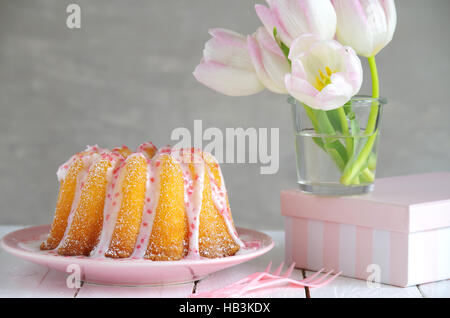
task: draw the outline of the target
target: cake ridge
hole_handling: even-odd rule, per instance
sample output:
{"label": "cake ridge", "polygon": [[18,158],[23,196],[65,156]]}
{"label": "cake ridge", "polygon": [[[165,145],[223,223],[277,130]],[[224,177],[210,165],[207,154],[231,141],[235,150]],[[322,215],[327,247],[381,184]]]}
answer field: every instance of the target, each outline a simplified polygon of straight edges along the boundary
{"label": "cake ridge", "polygon": [[[122,173],[126,159],[123,157],[118,159],[112,171],[112,175],[108,183],[107,188],[103,213],[103,227],[100,235],[98,244],[96,246],[91,252],[90,256],[104,256],[109,247],[110,242],[113,234],[114,228],[120,208],[122,203],[123,195],[120,190],[124,175]],[[119,192],[119,196],[114,195]]]}
{"label": "cake ridge", "polygon": [[58,250],[63,246],[66,241],[75,214],[82,194],[82,189],[87,180],[89,171],[94,164],[100,159],[100,154],[105,153],[106,149],[99,148],[96,144],[95,146],[87,146],[86,150],[82,152],[71,157],[67,162],[60,166],[57,173],[58,178],[60,182],[64,182],[66,174],[70,166],[74,161],[78,159],[82,161],[83,167],[77,176],[76,181],[76,185],[74,198],[67,219],[67,224],[63,235],[56,246],[56,250]]}

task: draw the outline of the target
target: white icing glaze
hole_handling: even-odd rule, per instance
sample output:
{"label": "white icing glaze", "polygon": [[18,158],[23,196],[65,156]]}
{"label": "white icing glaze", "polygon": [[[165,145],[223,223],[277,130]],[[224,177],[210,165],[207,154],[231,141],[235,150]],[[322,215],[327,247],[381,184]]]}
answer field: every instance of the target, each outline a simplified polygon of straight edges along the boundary
{"label": "white icing glaze", "polygon": [[[67,174],[68,170],[70,166],[77,158],[81,158],[83,161],[87,160],[94,154],[101,154],[108,153],[109,149],[101,148],[97,145],[92,146],[88,145],[84,151],[80,153],[74,155],[70,158],[58,168],[57,173],[57,178],[59,182],[62,182],[65,178]],[[86,169],[89,169],[89,166],[87,166]]]}
{"label": "white icing glaze", "polygon": [[178,161],[183,173],[185,208],[190,232],[189,243],[189,248],[187,257],[192,258],[199,257],[199,222],[203,196],[205,168],[204,164],[202,162],[203,159],[195,153],[191,156],[195,157],[193,161],[194,171],[194,176],[192,179],[189,167],[189,161],[191,154],[185,154],[186,153],[176,151],[175,157]]}
{"label": "white icing glaze", "polygon": [[160,158],[154,158],[157,160],[150,160],[146,154],[147,162],[147,169],[146,192],[142,217],[139,234],[136,241],[134,251],[131,258],[143,258],[145,254],[150,238],[153,226],[154,219],[156,212],[156,208],[159,200],[160,184]]}
{"label": "white icing glaze", "polygon": [[121,185],[124,177],[124,172],[125,160],[121,157],[116,163],[108,179],[103,215],[103,225],[98,245],[91,252],[91,256],[99,257],[103,257],[108,248],[114,231],[118,213],[121,207],[122,197]]}

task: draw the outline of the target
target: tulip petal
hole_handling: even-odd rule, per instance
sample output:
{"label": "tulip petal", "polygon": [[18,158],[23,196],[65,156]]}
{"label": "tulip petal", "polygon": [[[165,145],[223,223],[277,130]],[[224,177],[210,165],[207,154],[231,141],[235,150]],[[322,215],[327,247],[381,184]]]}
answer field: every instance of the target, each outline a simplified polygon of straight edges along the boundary
{"label": "tulip petal", "polygon": [[272,12],[278,16],[282,22],[288,34],[293,38],[305,33],[310,33],[309,28],[307,24],[305,15],[300,5],[302,1],[279,0],[277,1],[273,1],[271,7]]}
{"label": "tulip petal", "polygon": [[214,29],[209,32],[214,37],[206,42],[203,53],[203,57],[206,62],[213,61],[233,67],[251,71],[253,68],[246,46],[246,42],[245,37],[235,32],[223,29]]}
{"label": "tulip petal", "polygon": [[313,108],[320,109],[320,105],[318,105],[316,101],[316,97],[320,92],[315,88],[307,81],[301,78],[296,77],[288,73],[285,77],[285,85],[287,90],[291,96],[303,103]]}
{"label": "tulip petal", "polygon": [[327,111],[340,107],[350,100],[353,95],[353,88],[350,83],[349,84],[344,75],[339,73],[336,73],[331,76],[331,84],[327,85],[317,96],[316,102],[320,105],[320,109]]}
{"label": "tulip petal", "polygon": [[364,8],[359,0],[332,0],[337,14],[337,33],[336,31],[337,40],[342,44],[350,46],[356,50],[359,54],[367,57],[371,55],[373,51],[373,39],[371,35],[371,31],[369,29],[369,23]]}
{"label": "tulip petal", "polygon": [[308,76],[303,64],[300,59],[294,59],[292,63],[292,68],[291,73],[293,76],[301,78],[307,80]]}
{"label": "tulip petal", "polygon": [[290,72],[290,67],[284,55],[281,50],[277,45],[275,41],[271,38],[267,31],[263,28],[259,28],[256,33],[256,38],[258,42],[263,62],[264,68],[266,72],[276,88],[271,91],[283,94],[287,93],[284,83],[284,75]]}
{"label": "tulip petal", "polygon": [[334,38],[336,28],[336,14],[332,5],[329,0],[280,0],[273,3],[272,11],[278,14],[286,30],[292,38],[296,38],[301,35],[310,33],[318,35],[322,40]]}
{"label": "tulip petal", "polygon": [[231,30],[220,28],[214,28],[209,30],[209,34],[214,38],[218,39],[219,40],[223,43],[227,45],[241,47],[241,48],[245,48],[246,46],[245,41],[246,41],[245,37],[241,34]]}
{"label": "tulip petal", "polygon": [[386,17],[384,10],[379,0],[360,0],[367,16],[368,28],[371,34],[372,39],[373,43],[373,55],[379,52],[387,43],[387,31],[388,29]]}
{"label": "tulip petal", "polygon": [[264,26],[270,35],[273,36],[273,31],[275,27],[277,29],[277,33],[281,40],[283,42],[287,45],[290,46],[292,39],[285,29],[278,17],[267,7],[263,5],[256,4],[255,9],[256,13]]}
{"label": "tulip petal", "polygon": [[305,34],[298,37],[292,42],[289,53],[289,59],[293,59],[303,53],[309,50],[311,46],[320,40],[319,36],[314,34]]}
{"label": "tulip petal", "polygon": [[395,4],[393,0],[381,0],[381,5],[382,5],[385,12],[386,17],[387,29],[386,40],[386,44],[390,42],[392,40],[394,32],[395,32],[397,21],[397,17]]}
{"label": "tulip petal", "polygon": [[329,0],[312,0],[306,1],[307,5],[306,16],[308,20],[310,33],[317,34],[322,40],[326,40],[333,39],[336,33],[337,19],[336,13],[333,6]]}
{"label": "tulip petal", "polygon": [[[324,71],[327,66],[333,71],[342,70],[342,65],[343,57],[345,56],[345,52],[343,52],[343,48],[341,44],[336,41],[332,40],[322,41],[316,43],[311,46],[308,53],[311,60],[315,61],[314,66]],[[319,60],[321,62],[315,62]]]}
{"label": "tulip petal", "polygon": [[281,57],[277,54],[263,48],[258,39],[265,37],[266,29],[260,28],[254,35],[248,36],[247,41],[249,50],[253,65],[260,80],[266,88],[273,92],[283,94],[287,93],[287,92],[284,86],[284,75],[289,72],[289,66],[284,57]]}
{"label": "tulip petal", "polygon": [[228,96],[242,96],[251,95],[259,92],[264,89],[264,86],[262,85],[254,71],[248,71],[232,67],[213,61],[204,61],[197,66],[193,73],[194,77],[201,83],[210,88]]}
{"label": "tulip petal", "polygon": [[363,75],[363,71],[361,63],[355,51],[350,47],[344,47],[343,50],[345,50],[344,59],[346,77],[348,82],[352,85],[353,89],[352,96],[358,93],[362,85]]}
{"label": "tulip petal", "polygon": [[261,47],[262,48],[269,51],[274,54],[280,57],[281,58],[285,59],[284,53],[281,50],[279,46],[265,28],[259,27],[256,32],[257,38],[257,39]]}

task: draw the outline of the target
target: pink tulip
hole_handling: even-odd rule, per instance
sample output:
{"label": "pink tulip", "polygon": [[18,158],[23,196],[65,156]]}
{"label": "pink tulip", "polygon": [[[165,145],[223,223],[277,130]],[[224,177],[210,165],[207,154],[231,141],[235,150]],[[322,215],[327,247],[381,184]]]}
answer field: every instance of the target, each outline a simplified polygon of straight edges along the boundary
{"label": "pink tulip", "polygon": [[337,14],[337,40],[344,44],[353,47],[358,54],[366,57],[370,57],[375,55],[391,41],[396,27],[397,18],[395,4],[393,0],[332,0]]}
{"label": "pink tulip", "polygon": [[213,29],[209,32],[213,38],[206,42],[203,52],[203,57],[200,63],[194,70],[193,75],[199,82],[212,89],[229,96],[242,96],[254,94],[264,89],[263,83],[259,80],[248,51],[246,39],[243,35],[226,29]]}
{"label": "pink tulip", "polygon": [[334,40],[321,41],[317,35],[302,35],[293,42],[290,50],[289,57],[292,62],[292,73],[285,75],[285,82],[286,88],[289,94],[301,102],[315,109],[326,110],[330,110],[341,107],[355,95],[357,94],[361,86],[363,76],[361,62],[352,48],[343,46],[338,42]]}
{"label": "pink tulip", "polygon": [[266,88],[275,93],[286,94],[287,92],[285,88],[284,79],[285,75],[290,72],[290,66],[286,59],[286,58],[278,45],[265,28],[261,27],[253,34],[247,37],[247,43],[249,52],[258,77]]}
{"label": "pink tulip", "polygon": [[333,38],[336,30],[336,14],[330,1],[328,0],[267,0],[269,7],[257,4],[255,7],[256,12],[261,21],[269,33],[273,34],[274,27],[276,27],[278,36],[289,47],[294,39],[303,34],[314,34],[318,35],[320,39],[324,40]]}

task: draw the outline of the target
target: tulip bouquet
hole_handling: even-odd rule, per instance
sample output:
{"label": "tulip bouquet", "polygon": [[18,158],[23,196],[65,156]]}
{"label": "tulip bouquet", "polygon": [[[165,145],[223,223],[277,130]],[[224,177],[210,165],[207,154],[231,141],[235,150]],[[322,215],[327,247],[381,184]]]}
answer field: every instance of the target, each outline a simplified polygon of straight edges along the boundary
{"label": "tulip bouquet", "polygon": [[[254,10],[263,24],[253,34],[245,36],[233,31],[218,28],[210,30],[212,38],[205,44],[202,60],[193,73],[196,79],[203,84],[221,93],[232,96],[240,96],[254,94],[266,88],[274,93],[290,95],[290,99],[301,105],[314,130],[314,144],[332,160],[339,171],[339,184],[347,186],[373,182],[376,162],[376,155],[373,149],[378,136],[379,106],[379,84],[375,56],[392,39],[396,24],[396,12],[394,0],[267,0],[268,6],[257,4]],[[358,55],[367,58],[371,73],[372,85],[372,96],[365,127],[362,127],[356,119],[352,101],[361,88],[363,77],[361,61]]]}

